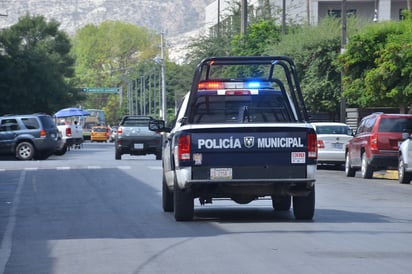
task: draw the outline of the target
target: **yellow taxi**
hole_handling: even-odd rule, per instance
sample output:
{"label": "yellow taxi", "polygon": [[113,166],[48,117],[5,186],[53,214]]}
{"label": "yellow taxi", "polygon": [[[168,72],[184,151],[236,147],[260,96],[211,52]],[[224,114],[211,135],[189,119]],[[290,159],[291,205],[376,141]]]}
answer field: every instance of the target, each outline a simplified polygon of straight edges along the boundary
{"label": "yellow taxi", "polygon": [[95,126],[91,128],[90,137],[91,142],[97,141],[98,142],[107,142],[107,141],[109,137],[109,128],[105,126]]}

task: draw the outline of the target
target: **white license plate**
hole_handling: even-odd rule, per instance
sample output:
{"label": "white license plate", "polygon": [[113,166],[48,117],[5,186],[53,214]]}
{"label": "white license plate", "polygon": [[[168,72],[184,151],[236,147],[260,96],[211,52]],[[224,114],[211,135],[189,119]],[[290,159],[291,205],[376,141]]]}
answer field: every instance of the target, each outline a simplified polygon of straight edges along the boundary
{"label": "white license plate", "polygon": [[211,168],[210,171],[210,179],[212,180],[216,180],[223,179],[228,180],[232,179],[232,168]]}
{"label": "white license plate", "polygon": [[332,143],[333,148],[338,149],[343,149],[343,143]]}
{"label": "white license plate", "polygon": [[134,143],[134,149],[143,149],[144,147],[144,145],[140,143],[136,143],[135,145]]}

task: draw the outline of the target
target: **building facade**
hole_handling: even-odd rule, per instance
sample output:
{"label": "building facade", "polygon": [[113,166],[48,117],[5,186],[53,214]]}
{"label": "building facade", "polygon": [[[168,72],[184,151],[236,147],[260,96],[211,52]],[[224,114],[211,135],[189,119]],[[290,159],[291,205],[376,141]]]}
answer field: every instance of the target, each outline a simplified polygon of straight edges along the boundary
{"label": "building facade", "polygon": [[[308,23],[315,26],[321,19],[327,16],[341,16],[342,6],[342,1],[320,0],[248,0],[248,10],[257,13],[263,9],[266,5],[270,5],[274,20],[281,22],[281,21],[296,23]],[[346,0],[346,6],[347,14],[354,15],[374,21],[400,20],[402,10],[410,7],[412,0]],[[232,13],[232,9],[235,7],[235,3],[243,2],[240,0],[217,0],[206,7],[205,14],[205,25],[208,30],[213,29],[216,25],[224,23]]]}

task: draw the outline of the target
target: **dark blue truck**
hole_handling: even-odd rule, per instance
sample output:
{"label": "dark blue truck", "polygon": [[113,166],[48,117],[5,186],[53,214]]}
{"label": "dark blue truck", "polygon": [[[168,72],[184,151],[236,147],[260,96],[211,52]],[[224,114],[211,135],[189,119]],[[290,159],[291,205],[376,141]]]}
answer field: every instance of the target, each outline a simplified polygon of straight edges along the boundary
{"label": "dark blue truck", "polygon": [[162,200],[164,212],[173,212],[177,221],[191,220],[194,216],[194,199],[198,197],[201,204],[212,203],[213,198],[229,198],[242,205],[265,196],[271,197],[274,210],[290,210],[292,202],[295,219],[309,220],[313,218],[315,209],[315,177],[317,158],[317,141],[316,134],[308,118],[294,64],[290,57],[268,57],[212,57],[204,59],[196,68],[191,89],[184,98],[179,108],[176,118],[171,127],[167,127],[164,120],[152,120],[149,124],[150,130],[166,132],[163,150],[163,177]]}

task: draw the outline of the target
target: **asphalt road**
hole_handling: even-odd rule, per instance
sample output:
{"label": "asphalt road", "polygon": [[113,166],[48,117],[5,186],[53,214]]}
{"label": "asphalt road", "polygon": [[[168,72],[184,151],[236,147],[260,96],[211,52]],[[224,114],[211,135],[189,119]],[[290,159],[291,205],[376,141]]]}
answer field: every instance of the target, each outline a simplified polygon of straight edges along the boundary
{"label": "asphalt road", "polygon": [[219,200],[211,205],[201,206],[196,202],[195,219],[191,222],[175,222],[172,214],[163,212],[161,208],[161,161],[156,161],[154,155],[142,156],[124,156],[121,161],[115,161],[113,144],[86,143],[82,149],[71,151],[62,156],[53,156],[45,161],[31,161],[23,162],[4,157],[0,161],[0,274],[90,274],[179,273],[384,273],[412,273],[412,185],[403,185],[381,173],[376,173],[374,179],[368,180],[362,179],[359,174],[354,178],[347,178],[341,170],[319,169],[317,174],[315,219],[309,222],[295,221],[292,212],[274,213],[269,199],[263,199],[247,205],[239,205],[227,200]]}

